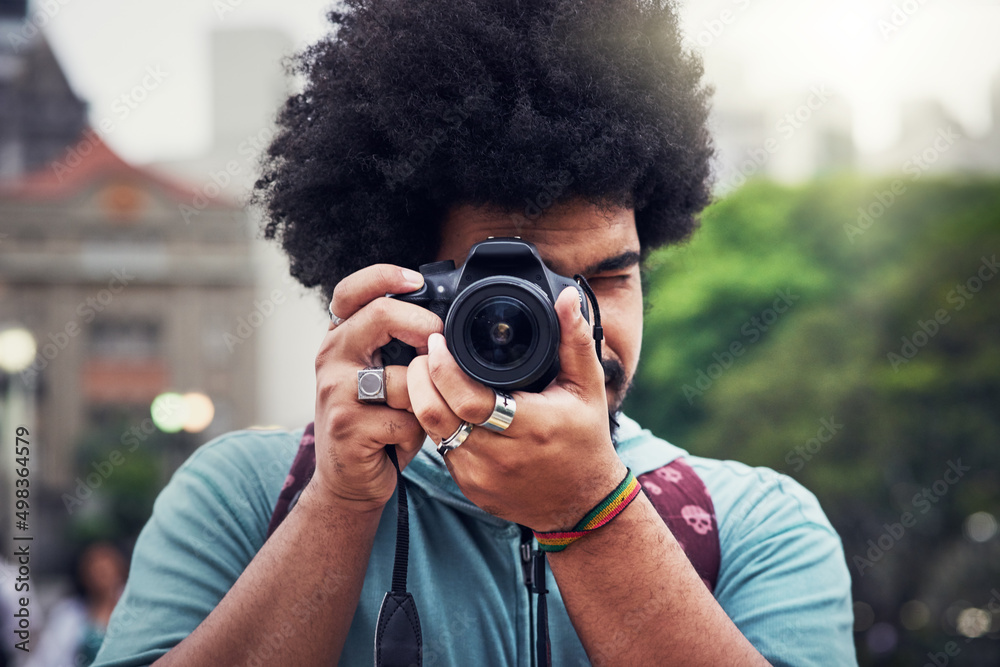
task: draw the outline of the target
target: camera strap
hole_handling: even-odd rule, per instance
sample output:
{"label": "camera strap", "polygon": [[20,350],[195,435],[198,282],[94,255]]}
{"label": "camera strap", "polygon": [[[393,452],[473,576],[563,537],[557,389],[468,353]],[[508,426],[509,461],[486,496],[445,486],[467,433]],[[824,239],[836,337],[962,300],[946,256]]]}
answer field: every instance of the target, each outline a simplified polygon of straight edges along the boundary
{"label": "camera strap", "polygon": [[[376,667],[419,667],[422,663],[422,636],[416,604],[411,594],[406,590],[409,538],[408,509],[406,483],[399,467],[395,444],[384,447],[386,454],[394,466],[397,476],[397,531],[391,589],[384,597],[377,620],[374,647]],[[551,659],[548,629],[545,578],[546,565],[544,552],[531,548],[533,537],[530,530],[522,526],[521,555],[524,579],[530,593],[538,596],[537,605],[535,646],[537,667],[550,667]],[[305,430],[285,485],[282,489],[268,527],[267,538],[273,533],[297,502],[315,469],[314,426],[311,422]],[[592,289],[581,274],[574,277],[591,302],[594,322],[593,333],[598,361],[602,360],[601,343],[603,336],[598,302]]]}
{"label": "camera strap", "polygon": [[531,603],[531,595],[538,595],[537,602],[537,614],[535,618],[534,638],[535,650],[535,667],[548,667],[551,663],[551,649],[548,632],[547,605],[545,582],[545,553],[532,547],[534,538],[532,530],[526,526],[520,525],[521,534],[520,551],[523,579],[529,594],[529,610]]}
{"label": "camera strap", "polygon": [[406,591],[409,540],[408,511],[406,484],[399,467],[395,446],[390,444],[384,448],[396,471],[397,489],[397,531],[391,590],[384,595],[377,620],[374,646],[376,667],[419,667],[422,663],[422,638],[419,618],[415,601],[410,593]]}
{"label": "camera strap", "polygon": [[603,329],[601,325],[601,319],[599,305],[595,294],[585,277],[580,274],[575,274],[574,279],[584,291],[588,298],[592,306],[593,317],[594,321],[593,332],[593,337],[595,341],[596,354],[599,362],[603,362],[602,351]]}
{"label": "camera strap", "polygon": [[[521,525],[521,540],[520,551],[524,581],[530,595],[537,595],[536,631],[535,640],[535,667],[548,667],[552,664],[551,649],[548,627],[546,575],[546,563],[545,552],[538,549],[532,549],[533,534],[530,528]],[[601,342],[603,338],[599,306],[596,296],[586,279],[578,273],[573,278],[581,287],[591,302],[594,322],[593,334],[598,362],[602,361]]]}
{"label": "camera strap", "polygon": [[[397,531],[391,591],[385,593],[376,624],[375,647],[375,667],[419,667],[422,663],[422,638],[416,604],[411,594],[406,591],[406,582],[409,539],[406,482],[400,470],[394,445],[386,445],[385,450],[397,473]],[[537,595],[536,667],[549,667],[551,661],[545,580],[546,565],[544,551],[531,549],[531,531],[522,525],[521,555],[524,578],[530,594]],[[591,302],[594,322],[593,334],[598,362],[602,361],[601,342],[603,338],[599,306],[595,293],[582,275],[578,274],[574,277]]]}

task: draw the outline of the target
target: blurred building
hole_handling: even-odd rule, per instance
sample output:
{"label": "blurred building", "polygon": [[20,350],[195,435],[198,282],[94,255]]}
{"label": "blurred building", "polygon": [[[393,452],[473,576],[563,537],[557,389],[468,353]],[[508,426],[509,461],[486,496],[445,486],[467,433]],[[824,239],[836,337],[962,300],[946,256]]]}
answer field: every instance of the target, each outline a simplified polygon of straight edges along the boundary
{"label": "blurred building", "polygon": [[177,450],[166,464],[169,469],[207,437],[256,423],[256,329],[276,305],[256,299],[246,213],[214,187],[181,185],[150,170],[126,164],[101,139],[101,129],[84,125],[84,105],[73,93],[43,37],[37,33],[27,48],[0,52],[3,123],[1,150],[6,178],[0,180],[0,329],[21,325],[33,333],[38,349],[34,365],[7,379],[34,395],[36,410],[32,480],[33,498],[49,497],[50,517],[34,517],[54,528],[68,516],[59,497],[79,487],[80,465],[91,472],[87,461],[80,462],[76,452],[81,440],[96,437],[125,456],[152,435],[151,401],[162,392],[201,392],[214,403],[214,418],[200,436],[176,436]]}
{"label": "blurred building", "polygon": [[[206,153],[187,159],[155,163],[155,168],[203,188],[225,181],[219,190],[234,201],[247,201],[258,171],[258,161],[274,134],[274,117],[291,90],[291,81],[281,63],[294,52],[294,44],[284,32],[270,28],[215,30],[210,37],[211,66],[212,145]],[[325,305],[314,291],[308,291],[290,278],[287,259],[276,243],[259,238],[262,223],[256,211],[248,209],[249,223],[246,229],[256,278],[255,300],[267,299],[276,292],[283,297],[279,316],[267,319],[256,331],[257,355],[257,423],[297,428],[313,420],[315,401],[315,356],[329,323]]]}
{"label": "blurred building", "polygon": [[990,93],[991,117],[991,129],[984,136],[971,136],[939,101],[931,99],[910,101],[901,111],[901,136],[892,148],[873,158],[870,165],[873,171],[905,172],[913,177],[923,173],[1000,173],[1000,72],[993,80]]}
{"label": "blurred building", "polygon": [[36,34],[35,38],[25,37],[22,25],[29,25],[16,17],[16,8],[9,4],[0,6],[0,33],[5,37],[0,42],[0,179],[12,177],[24,172],[38,169],[56,157],[78,138],[86,123],[86,105],[71,89],[47,41],[37,37],[37,32],[29,30],[27,34]]}
{"label": "blurred building", "polygon": [[859,171],[874,175],[901,174],[913,179],[926,174],[975,173],[1000,173],[1000,73],[995,77],[990,94],[992,126],[983,136],[972,136],[936,99],[912,100],[900,109],[900,137],[893,145],[876,153],[862,154],[854,147],[852,111],[846,99],[822,86],[761,100],[747,89],[739,63],[729,63],[714,73],[717,87],[710,121],[716,148],[715,170],[717,191],[722,194],[732,191],[751,178],[762,177],[789,183],[795,183],[843,171]]}
{"label": "blurred building", "polygon": [[858,157],[853,143],[851,110],[846,100],[835,90],[821,84],[793,93],[761,99],[748,89],[740,63],[728,62],[718,66],[713,81],[718,86],[714,95],[710,125],[716,149],[715,163],[716,189],[720,194],[729,193],[753,178],[765,178],[792,183],[856,168]]}

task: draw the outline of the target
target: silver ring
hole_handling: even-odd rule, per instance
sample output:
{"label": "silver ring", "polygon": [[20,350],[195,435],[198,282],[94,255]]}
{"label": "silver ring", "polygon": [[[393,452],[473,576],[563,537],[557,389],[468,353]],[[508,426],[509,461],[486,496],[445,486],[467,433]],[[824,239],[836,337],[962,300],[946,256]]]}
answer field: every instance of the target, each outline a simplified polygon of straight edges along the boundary
{"label": "silver ring", "polygon": [[345,319],[335,315],[332,309],[332,302],[328,305],[328,310],[331,320],[331,329],[339,325],[345,321]]}
{"label": "silver ring", "polygon": [[477,425],[495,432],[504,432],[510,425],[514,417],[516,409],[516,402],[512,396],[503,392],[494,389],[495,397],[495,405],[491,416],[485,421]]}
{"label": "silver ring", "polygon": [[375,367],[357,371],[358,387],[358,400],[362,402],[371,403],[385,403],[386,399],[384,373],[384,368],[380,367]]}
{"label": "silver ring", "polygon": [[463,421],[456,431],[450,436],[442,440],[437,449],[442,456],[448,452],[461,446],[471,433],[474,427],[471,423]]}

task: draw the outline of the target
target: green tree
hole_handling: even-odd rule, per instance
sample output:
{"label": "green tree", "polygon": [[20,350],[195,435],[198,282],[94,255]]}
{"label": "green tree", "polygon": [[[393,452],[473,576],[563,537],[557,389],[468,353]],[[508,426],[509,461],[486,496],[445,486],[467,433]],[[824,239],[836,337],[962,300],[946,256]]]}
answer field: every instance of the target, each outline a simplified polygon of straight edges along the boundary
{"label": "green tree", "polygon": [[[794,477],[817,495],[843,539],[857,599],[873,606],[877,621],[893,625],[901,640],[897,650],[871,655],[862,641],[858,648],[865,664],[914,664],[952,639],[941,630],[953,630],[955,602],[984,608],[1000,578],[1000,539],[977,544],[963,536],[962,524],[973,511],[1000,515],[1000,346],[1000,279],[995,257],[1000,251],[1000,183],[993,180],[897,180],[905,189],[879,216],[863,217],[893,184],[844,178],[791,189],[759,181],[716,203],[703,215],[703,227],[688,246],[663,250],[649,259],[647,315],[642,368],[625,410],[643,424],[694,453],[768,466]],[[900,625],[900,607],[909,600],[919,600],[931,608],[932,624],[913,632]],[[997,664],[997,644],[981,638],[963,647],[963,664]],[[913,520],[898,538],[895,526],[907,512]]]}

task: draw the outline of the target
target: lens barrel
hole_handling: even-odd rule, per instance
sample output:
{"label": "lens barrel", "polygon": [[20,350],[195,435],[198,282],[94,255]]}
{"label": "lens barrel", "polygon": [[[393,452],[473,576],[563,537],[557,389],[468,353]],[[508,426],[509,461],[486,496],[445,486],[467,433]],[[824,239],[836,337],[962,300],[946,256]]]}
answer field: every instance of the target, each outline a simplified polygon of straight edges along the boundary
{"label": "lens barrel", "polygon": [[558,373],[559,324],[552,302],[536,284],[513,276],[493,276],[476,282],[461,292],[450,307],[445,324],[445,336],[450,350],[461,368],[474,379],[497,389],[535,391],[543,389]]}

